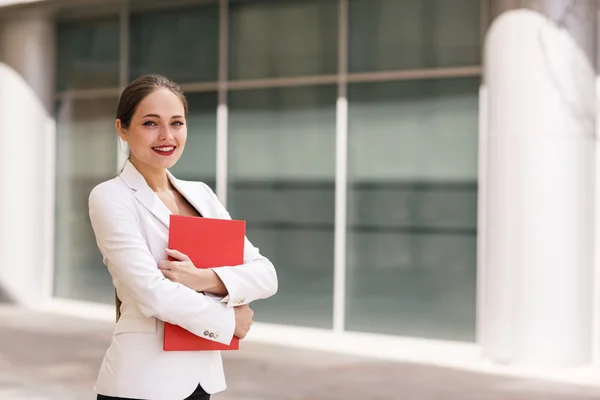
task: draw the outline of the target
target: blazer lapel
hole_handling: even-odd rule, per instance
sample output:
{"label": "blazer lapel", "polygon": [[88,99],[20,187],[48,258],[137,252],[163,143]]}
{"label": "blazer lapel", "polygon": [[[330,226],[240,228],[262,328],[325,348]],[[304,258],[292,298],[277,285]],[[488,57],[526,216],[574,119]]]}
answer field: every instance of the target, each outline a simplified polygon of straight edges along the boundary
{"label": "blazer lapel", "polygon": [[181,181],[176,178],[168,171],[167,172],[168,176],[171,183],[180,194],[199,212],[202,217],[208,218],[212,218],[209,205],[207,202],[206,196],[201,196],[201,194],[196,191],[198,185],[191,185],[189,182]]}
{"label": "blazer lapel", "polygon": [[134,193],[135,197],[159,220],[168,228],[170,224],[170,218],[171,212],[155,193],[148,187],[146,188],[142,188],[138,190]]}
{"label": "blazer lapel", "polygon": [[171,213],[167,206],[161,201],[154,191],[149,187],[144,178],[128,160],[119,177],[134,191],[134,195],[138,201],[160,221],[168,228],[170,224],[170,217]]}

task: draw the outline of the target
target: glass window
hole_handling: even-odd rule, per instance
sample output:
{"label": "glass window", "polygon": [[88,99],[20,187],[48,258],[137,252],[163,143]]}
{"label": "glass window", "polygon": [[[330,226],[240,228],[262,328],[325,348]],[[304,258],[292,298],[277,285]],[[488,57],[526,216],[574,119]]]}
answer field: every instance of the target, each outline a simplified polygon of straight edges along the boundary
{"label": "glass window", "polygon": [[480,48],[481,0],[350,0],[349,25],[349,71],[355,72],[442,67],[480,65]]}
{"label": "glass window", "polygon": [[71,22],[64,22],[57,25],[57,81],[58,90],[88,89],[99,88],[117,88],[119,84],[119,24],[118,17],[108,19],[90,20]]}
{"label": "glass window", "polygon": [[110,304],[114,302],[114,291],[111,278],[102,260],[88,216],[88,198],[92,188],[101,182],[116,176],[117,168],[117,134],[114,128],[115,112],[117,99],[106,99],[66,101],[59,101],[57,115],[57,178],[55,276],[55,295],[59,297]]}
{"label": "glass window", "polygon": [[335,114],[336,88],[332,86],[233,91],[230,96],[229,176],[228,204],[232,217],[247,220],[248,237],[276,266],[279,279],[279,291],[276,297],[259,302],[254,306],[257,320],[294,325],[332,328],[333,276],[335,142]]}
{"label": "glass window", "polygon": [[348,330],[455,340],[473,341],[475,333],[476,275],[477,179],[478,78],[351,84],[349,88],[349,164],[347,262],[347,298],[346,321]]}
{"label": "glass window", "polygon": [[219,11],[215,4],[177,9],[162,10],[142,13],[132,15],[130,27],[130,78],[134,79],[142,75],[150,73],[157,73],[162,74],[179,83],[205,81],[216,81],[218,76],[218,33]]}
{"label": "glass window", "polygon": [[230,78],[235,79],[270,78],[325,74],[333,74],[337,72],[337,48],[338,22],[337,0],[274,0],[240,1],[231,2],[230,17]]}
{"label": "glass window", "polygon": [[175,166],[169,170],[179,179],[194,181],[201,181],[207,184],[216,190],[216,126],[217,92],[209,92],[207,93],[197,93],[186,95],[189,106],[189,110],[187,118],[188,128],[188,135],[185,149],[182,156]]}

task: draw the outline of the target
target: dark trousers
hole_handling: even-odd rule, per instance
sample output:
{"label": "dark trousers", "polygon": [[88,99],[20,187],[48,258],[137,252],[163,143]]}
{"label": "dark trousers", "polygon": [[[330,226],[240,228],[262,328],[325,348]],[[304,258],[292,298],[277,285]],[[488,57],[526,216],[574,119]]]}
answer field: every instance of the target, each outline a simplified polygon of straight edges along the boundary
{"label": "dark trousers", "polygon": [[[210,395],[206,393],[202,387],[198,385],[198,387],[190,396],[185,399],[187,400],[210,400]],[[101,395],[100,394],[97,396],[97,400],[137,400],[135,399],[129,399],[117,397],[113,397]]]}

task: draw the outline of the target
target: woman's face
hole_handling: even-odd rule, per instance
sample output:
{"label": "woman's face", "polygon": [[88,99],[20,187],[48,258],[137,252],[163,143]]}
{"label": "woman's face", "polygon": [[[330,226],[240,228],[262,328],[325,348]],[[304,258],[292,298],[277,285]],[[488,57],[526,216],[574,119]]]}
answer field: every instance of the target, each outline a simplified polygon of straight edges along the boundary
{"label": "woman's face", "polygon": [[121,138],[128,142],[131,153],[131,159],[152,168],[170,168],[177,162],[183,151],[187,136],[187,128],[184,107],[180,99],[168,89],[160,89],[148,95],[139,103],[128,128],[123,128],[117,119],[117,129]]}

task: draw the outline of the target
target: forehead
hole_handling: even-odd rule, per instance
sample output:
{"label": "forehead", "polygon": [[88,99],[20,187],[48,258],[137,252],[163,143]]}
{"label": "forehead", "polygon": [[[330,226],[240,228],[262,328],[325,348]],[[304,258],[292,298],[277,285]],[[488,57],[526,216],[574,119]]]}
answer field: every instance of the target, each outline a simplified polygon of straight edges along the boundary
{"label": "forehead", "polygon": [[180,99],[168,89],[160,89],[146,96],[139,104],[136,111],[136,114],[143,115],[150,113],[157,114],[163,116],[180,115],[184,115],[184,107]]}

